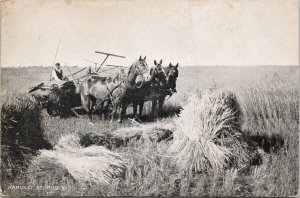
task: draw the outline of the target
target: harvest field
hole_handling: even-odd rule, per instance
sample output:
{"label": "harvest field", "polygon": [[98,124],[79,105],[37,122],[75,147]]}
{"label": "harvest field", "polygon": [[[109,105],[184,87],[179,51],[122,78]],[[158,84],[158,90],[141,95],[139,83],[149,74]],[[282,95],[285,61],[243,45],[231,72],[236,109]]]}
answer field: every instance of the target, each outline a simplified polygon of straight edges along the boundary
{"label": "harvest field", "polygon": [[[28,129],[26,136],[26,141],[42,142],[42,139],[51,144],[46,149],[39,152],[25,152],[26,156],[15,167],[12,161],[5,168],[1,162],[2,180],[2,193],[10,195],[93,196],[237,196],[296,196],[299,186],[299,139],[298,135],[299,123],[299,68],[294,66],[273,66],[239,67],[224,66],[208,67],[179,67],[179,75],[177,83],[177,92],[164,105],[165,116],[152,122],[145,122],[140,126],[128,120],[121,124],[107,120],[102,120],[95,115],[93,125],[89,125],[87,116],[63,118],[49,116],[44,110],[39,115],[25,114],[35,117],[26,121],[27,127],[41,131],[34,134]],[[232,150],[226,154],[227,150],[218,150],[220,145],[207,146],[202,138],[211,133],[208,122],[216,119],[208,117],[214,110],[215,105],[221,104],[228,97],[239,104],[241,111],[239,115],[229,111],[230,122],[236,118],[241,126],[232,125],[229,131],[238,131],[244,142],[252,142],[248,154]],[[1,68],[1,75],[1,135],[5,129],[3,107],[19,100],[32,102],[29,96],[19,95],[28,91],[28,87],[48,81],[51,68],[37,67],[27,67],[25,68]],[[120,146],[97,147],[99,135],[113,131],[123,134],[142,130],[141,137],[130,140]],[[174,137],[157,141],[151,140],[151,134],[161,130],[172,131]],[[238,163],[247,155],[255,155],[257,160],[248,164]],[[228,161],[230,155],[237,161],[237,165],[223,166],[222,158]],[[151,105],[147,102],[144,112],[145,117],[149,116]],[[186,136],[196,139],[183,143],[179,140]],[[245,148],[246,143],[232,142],[238,148]],[[2,146],[1,161],[15,157],[4,155]],[[240,137],[227,136],[228,140],[240,140]],[[39,126],[35,122],[38,115],[41,119]],[[73,67],[70,71],[76,71],[80,68]],[[204,103],[214,100],[220,103]],[[206,148],[196,150],[199,145]],[[205,156],[203,162],[198,156]],[[51,159],[64,159],[58,162]],[[7,102],[7,97],[12,100]],[[8,174],[3,174],[4,169]]]}

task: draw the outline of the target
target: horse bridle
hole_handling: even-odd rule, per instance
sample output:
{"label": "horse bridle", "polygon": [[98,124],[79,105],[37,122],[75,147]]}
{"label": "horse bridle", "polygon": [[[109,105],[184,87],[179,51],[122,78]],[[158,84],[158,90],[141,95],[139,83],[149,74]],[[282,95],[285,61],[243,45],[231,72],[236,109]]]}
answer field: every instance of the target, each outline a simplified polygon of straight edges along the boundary
{"label": "horse bridle", "polygon": [[[163,68],[165,74],[167,78],[167,84],[171,85],[170,84],[170,82],[169,82],[171,74],[173,74],[175,72],[174,69],[169,69],[168,75],[165,71],[165,68]],[[171,88],[169,89],[173,90],[175,89]],[[175,76],[175,78],[176,78],[176,77]]]}
{"label": "horse bridle", "polygon": [[[141,88],[145,80],[145,76],[144,78],[143,74],[147,73],[145,72],[149,70],[145,61],[143,61],[143,65],[146,69],[142,72],[138,66],[136,64],[135,67],[137,69],[138,73],[137,75],[140,76],[142,76],[142,82],[140,86],[136,86],[137,88]],[[145,62],[145,66],[144,64]]]}
{"label": "horse bridle", "polygon": [[167,75],[167,74],[164,67],[162,65],[162,68],[163,72],[166,77],[166,78],[168,84],[169,79],[169,75]]}
{"label": "horse bridle", "polygon": [[140,75],[142,75],[148,70],[149,70],[146,63],[147,62],[143,61],[145,64],[142,65],[146,68],[144,72],[143,73],[137,65],[135,65],[135,66],[138,71],[139,76]]}

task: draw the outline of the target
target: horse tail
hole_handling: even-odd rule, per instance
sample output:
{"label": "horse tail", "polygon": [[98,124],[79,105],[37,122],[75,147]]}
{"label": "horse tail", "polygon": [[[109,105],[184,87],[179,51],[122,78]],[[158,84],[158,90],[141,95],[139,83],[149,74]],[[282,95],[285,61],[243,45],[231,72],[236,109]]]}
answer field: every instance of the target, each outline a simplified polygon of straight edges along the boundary
{"label": "horse tail", "polygon": [[85,96],[81,94],[80,96],[81,98],[81,105],[83,109],[87,112],[91,111],[90,110],[89,99],[90,101],[89,96]]}
{"label": "horse tail", "polygon": [[90,94],[88,84],[88,78],[86,79],[80,84],[79,89],[81,101],[81,105],[85,111],[86,110],[88,113],[90,110]]}

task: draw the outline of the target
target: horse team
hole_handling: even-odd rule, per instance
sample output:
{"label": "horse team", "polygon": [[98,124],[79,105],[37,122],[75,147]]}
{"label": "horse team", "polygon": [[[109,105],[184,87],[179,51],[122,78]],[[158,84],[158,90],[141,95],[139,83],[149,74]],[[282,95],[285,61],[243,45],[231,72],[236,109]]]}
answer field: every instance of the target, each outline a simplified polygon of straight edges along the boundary
{"label": "horse team", "polygon": [[[112,105],[112,119],[115,119],[118,115],[118,122],[122,122],[125,116],[127,107],[132,104],[133,106],[133,115],[136,119],[142,116],[144,101],[152,101],[152,105],[151,118],[153,118],[155,113],[156,107],[158,102],[158,116],[160,116],[162,111],[162,107],[166,97],[171,95],[176,92],[176,83],[178,75],[178,62],[174,67],[171,63],[166,67],[162,67],[162,59],[160,62],[154,61],[154,66],[149,69],[145,56],[144,58],[140,56],[138,60],[133,63],[129,68],[127,75],[125,74],[124,70],[114,76],[102,77],[98,75],[92,75],[86,78],[80,85],[80,94],[82,107],[88,112],[90,123],[92,120],[92,114],[98,109],[105,109],[107,106]],[[138,106],[140,111],[137,113]]]}

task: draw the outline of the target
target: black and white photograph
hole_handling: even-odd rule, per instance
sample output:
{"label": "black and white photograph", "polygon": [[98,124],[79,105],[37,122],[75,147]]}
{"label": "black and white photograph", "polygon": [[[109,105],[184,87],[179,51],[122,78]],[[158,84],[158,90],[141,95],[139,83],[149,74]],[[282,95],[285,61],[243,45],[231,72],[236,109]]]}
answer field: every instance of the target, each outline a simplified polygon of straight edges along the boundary
{"label": "black and white photograph", "polygon": [[0,93],[1,121],[1,196],[12,197],[43,196],[116,197],[296,197],[299,193],[299,0],[0,0],[1,16],[1,89]]}

